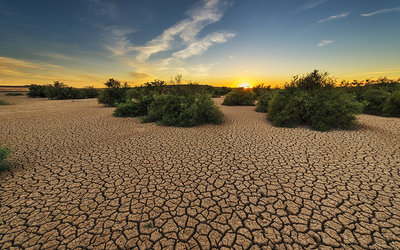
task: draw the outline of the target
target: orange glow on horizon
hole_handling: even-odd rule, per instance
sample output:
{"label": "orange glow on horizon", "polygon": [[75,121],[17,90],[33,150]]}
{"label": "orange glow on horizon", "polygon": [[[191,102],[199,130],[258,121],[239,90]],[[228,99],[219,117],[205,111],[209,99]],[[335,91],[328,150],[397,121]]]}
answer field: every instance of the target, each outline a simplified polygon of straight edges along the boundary
{"label": "orange glow on horizon", "polygon": [[254,87],[250,84],[246,82],[243,82],[239,84],[238,87],[240,88],[249,89]]}

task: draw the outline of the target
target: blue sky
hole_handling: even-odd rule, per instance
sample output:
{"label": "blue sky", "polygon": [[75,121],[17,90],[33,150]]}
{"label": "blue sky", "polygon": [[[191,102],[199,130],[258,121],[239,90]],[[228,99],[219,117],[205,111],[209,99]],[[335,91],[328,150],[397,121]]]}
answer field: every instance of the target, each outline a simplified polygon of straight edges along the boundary
{"label": "blue sky", "polygon": [[339,80],[374,78],[383,77],[400,78],[400,2],[396,0],[354,0],[350,1],[334,0],[284,0],[280,1],[258,0],[148,0],[144,1],[90,0],[51,1],[1,0],[0,5],[0,84],[17,85],[34,83],[43,84],[58,80],[72,86],[100,85],[111,77],[136,85],[156,78],[167,80],[177,74],[182,74],[184,79],[207,84],[235,86],[241,82],[275,84],[284,84],[293,75],[306,73],[316,69],[328,71]]}

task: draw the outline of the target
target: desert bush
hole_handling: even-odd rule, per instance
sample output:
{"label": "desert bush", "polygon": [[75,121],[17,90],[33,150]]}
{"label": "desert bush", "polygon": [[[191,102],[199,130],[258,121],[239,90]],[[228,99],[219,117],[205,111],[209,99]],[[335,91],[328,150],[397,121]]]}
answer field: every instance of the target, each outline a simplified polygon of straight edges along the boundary
{"label": "desert bush", "polygon": [[122,86],[120,82],[116,80],[112,79],[109,79],[105,84],[107,88],[102,91],[101,92],[98,97],[98,101],[100,104],[104,104],[108,106],[116,106],[120,103],[124,103],[126,100],[126,91],[128,90],[128,86],[126,82],[123,86]]}
{"label": "desert bush", "polygon": [[268,109],[269,103],[272,99],[274,94],[278,92],[274,90],[268,90],[270,91],[266,92],[259,97],[258,100],[255,111],[258,112],[264,113],[268,112]]}
{"label": "desert bush", "polygon": [[9,105],[10,103],[8,101],[0,99],[0,105]]}
{"label": "desert bush", "polygon": [[383,104],[383,113],[388,116],[396,117],[400,117],[400,90],[391,93],[390,96],[388,96]]}
{"label": "desert bush", "polygon": [[35,98],[38,97],[61,100],[66,99],[77,99],[90,98],[94,98],[98,96],[98,91],[92,87],[86,87],[82,89],[75,88],[67,86],[63,82],[55,81],[53,85],[31,85],[27,94],[27,96]]}
{"label": "desert bush", "polygon": [[154,96],[154,100],[148,108],[148,112],[147,116],[143,118],[143,122],[155,122],[159,124],[169,126],[190,127],[206,123],[218,124],[222,122],[223,115],[221,111],[214,103],[210,95],[195,95],[197,96],[189,95],[189,96],[169,94]]}
{"label": "desert bush", "polygon": [[87,86],[84,88],[79,90],[82,91],[84,96],[86,97],[84,98],[97,98],[99,94],[99,91],[92,86]]}
{"label": "desert bush", "polygon": [[68,99],[81,99],[86,98],[86,97],[83,91],[79,89],[71,87],[69,87],[62,82],[56,81],[55,81],[53,85],[47,86],[44,91],[46,97],[50,99],[55,99],[59,100]]}
{"label": "desert bush", "polygon": [[6,96],[22,96],[25,94],[21,93],[17,93],[13,92],[11,93],[6,93]]}
{"label": "desert bush", "polygon": [[8,168],[8,164],[7,160],[6,160],[9,155],[10,155],[11,151],[11,150],[7,148],[0,145],[0,170],[4,170]]}
{"label": "desert bush", "polygon": [[255,93],[251,90],[240,88],[241,89],[236,89],[232,91],[226,96],[224,100],[223,105],[231,106],[244,105],[250,106],[254,105],[255,97]]}
{"label": "desert bush", "polygon": [[29,90],[27,94],[28,97],[35,98],[46,98],[45,89],[49,86],[47,85],[38,85],[32,84],[31,86],[30,84]]}
{"label": "desert bush", "polygon": [[255,86],[252,89],[255,94],[256,99],[258,99],[262,96],[266,94],[271,90],[271,86],[263,84],[259,84]]}
{"label": "desert bush", "polygon": [[380,88],[368,88],[362,95],[362,100],[365,101],[364,112],[365,113],[375,115],[384,115],[383,106],[386,100],[390,95],[390,93]]}
{"label": "desert bush", "polygon": [[125,103],[122,103],[118,105],[113,114],[114,116],[119,117],[134,117],[143,116],[147,115],[148,111],[148,107],[150,106],[154,99],[155,98],[151,95],[147,95],[138,97],[129,100]]}
{"label": "desert bush", "polygon": [[341,89],[334,88],[333,83],[328,77],[327,73],[321,73],[315,71],[303,77],[295,77],[291,83],[283,90],[277,92],[269,103],[267,119],[275,126],[290,127],[294,127],[300,125],[307,125],[316,130],[325,131],[335,128],[340,128],[344,129],[352,127],[356,119],[355,115],[362,112],[363,104],[357,101],[355,96]]}

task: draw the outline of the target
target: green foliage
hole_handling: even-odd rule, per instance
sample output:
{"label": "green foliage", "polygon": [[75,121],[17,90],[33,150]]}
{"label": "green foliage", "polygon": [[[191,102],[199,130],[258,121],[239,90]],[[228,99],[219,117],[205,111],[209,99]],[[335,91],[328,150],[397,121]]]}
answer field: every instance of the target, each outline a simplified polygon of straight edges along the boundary
{"label": "green foliage", "polygon": [[309,115],[311,105],[310,99],[310,95],[307,91],[301,90],[293,90],[287,89],[279,92],[274,95],[272,99],[269,103],[268,113],[267,118],[273,125],[281,127],[295,127],[301,124],[306,122],[306,119]]}
{"label": "green foliage", "polygon": [[154,97],[154,100],[148,108],[148,112],[147,116],[143,118],[143,122],[156,122],[159,124],[169,126],[190,127],[206,123],[219,124],[222,122],[223,115],[221,111],[214,103],[210,95],[183,96],[185,95],[162,94]]}
{"label": "green foliage", "polygon": [[9,105],[10,103],[8,101],[0,99],[0,105]]}
{"label": "green foliage", "polygon": [[259,85],[254,86],[252,89],[256,96],[256,99],[258,99],[262,96],[263,96],[269,92],[270,92],[271,88],[271,86],[262,84],[257,84]]}
{"label": "green foliage", "polygon": [[35,98],[46,98],[45,89],[50,85],[39,85],[31,84],[29,88],[29,92],[27,94],[28,97]]}
{"label": "green foliage", "polygon": [[343,81],[341,85],[347,92],[355,94],[358,100],[359,101],[365,103],[364,113],[375,115],[386,116],[396,116],[396,111],[390,107],[393,106],[394,107],[397,105],[388,103],[392,103],[396,99],[389,100],[394,93],[400,91],[400,79],[396,81],[385,78],[381,78],[377,80],[373,80],[357,81],[355,80],[351,83]]}
{"label": "green foliage", "polygon": [[273,98],[274,94],[278,92],[275,90],[269,90],[260,96],[257,104],[256,107],[255,111],[258,112],[264,113],[268,112],[269,103]]}
{"label": "green foliage", "polygon": [[393,92],[392,92],[388,98],[386,99],[384,104],[383,105],[383,111],[385,115],[395,117],[400,117],[400,90],[397,91]]}
{"label": "green foliage", "polygon": [[232,106],[245,105],[250,106],[254,105],[255,97],[256,97],[254,92],[250,89],[251,90],[240,88],[232,91],[226,96],[224,100],[223,105]]}
{"label": "green foliage", "polygon": [[334,85],[334,79],[330,78],[328,73],[326,72],[322,72],[322,73],[318,70],[314,70],[314,71],[306,75],[301,77],[299,76],[294,76],[291,82],[285,87],[288,88],[294,88],[309,89],[313,89],[327,87],[333,87]]}
{"label": "green foliage", "polygon": [[11,92],[10,93],[6,93],[6,96],[22,96],[25,94],[21,93]]}
{"label": "green foliage", "polygon": [[386,100],[390,95],[390,93],[380,88],[368,88],[362,95],[362,100],[366,102],[366,104],[364,108],[364,113],[376,115],[383,115],[383,106]]}
{"label": "green foliage", "polygon": [[355,96],[340,89],[333,87],[333,82],[328,79],[326,73],[320,74],[317,70],[304,77],[296,78],[285,89],[278,92],[274,95],[269,103],[267,119],[275,126],[288,127],[295,127],[299,125],[309,125],[313,129],[322,131],[326,131],[335,128],[347,129],[353,126],[356,119],[355,115],[361,113],[363,105],[356,100]]}
{"label": "green foliage", "polygon": [[0,144],[0,171],[3,170],[7,169],[8,167],[7,157],[11,154],[11,150],[5,147],[2,147]]}
{"label": "green foliage", "polygon": [[104,104],[108,106],[116,106],[120,103],[124,103],[126,100],[126,91],[128,90],[128,86],[126,82],[123,86],[122,86],[120,82],[116,80],[113,79],[109,79],[105,84],[107,88],[102,91],[99,95],[98,97],[98,101],[100,104]]}
{"label": "green foliage", "polygon": [[84,88],[80,90],[82,91],[84,96],[86,97],[84,98],[97,98],[99,95],[99,91],[92,86],[87,86]]}
{"label": "green foliage", "polygon": [[227,95],[230,91],[231,93],[232,89],[227,87],[211,87],[213,88],[211,92],[213,98],[221,97],[222,96]]}
{"label": "green foliage", "polygon": [[143,116],[147,115],[148,111],[147,111],[149,106],[150,106],[154,99],[154,97],[150,95],[144,95],[146,96],[141,96],[130,100],[125,103],[123,103],[119,104],[115,110],[113,115],[117,117],[134,117]]}
{"label": "green foliage", "polygon": [[92,87],[86,87],[82,89],[75,88],[69,87],[63,83],[55,80],[53,85],[30,85],[29,90],[27,96],[34,98],[40,97],[43,98],[62,100],[63,99],[74,99],[93,98],[97,97],[98,91]]}

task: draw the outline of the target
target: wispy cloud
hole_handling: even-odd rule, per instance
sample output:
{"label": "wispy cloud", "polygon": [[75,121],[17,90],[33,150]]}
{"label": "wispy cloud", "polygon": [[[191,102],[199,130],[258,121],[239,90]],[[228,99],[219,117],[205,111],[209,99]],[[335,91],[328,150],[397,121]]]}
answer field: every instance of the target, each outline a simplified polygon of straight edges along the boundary
{"label": "wispy cloud", "polygon": [[50,83],[54,80],[58,80],[67,82],[72,82],[84,84],[103,81],[104,79],[98,76],[84,73],[78,70],[69,69],[59,65],[52,64],[42,61],[31,61],[7,57],[0,57],[0,84],[11,84],[9,83],[28,84],[34,82],[43,84]]}
{"label": "wispy cloud", "polygon": [[163,31],[162,34],[149,41],[142,46],[133,46],[126,36],[130,33],[124,30],[113,29],[115,40],[105,47],[115,55],[120,56],[124,55],[128,52],[137,51],[136,57],[137,61],[142,62],[148,60],[151,56],[160,52],[167,51],[174,49],[184,48],[177,52],[173,53],[173,57],[183,59],[193,55],[198,55],[205,52],[213,44],[226,42],[236,34],[232,32],[221,31],[210,34],[202,38],[198,38],[198,34],[207,26],[218,21],[222,18],[226,8],[230,6],[231,0],[202,0],[197,6],[186,13],[187,17],[168,28]]}
{"label": "wispy cloud", "polygon": [[380,14],[391,12],[400,12],[400,7],[395,7],[397,8],[391,8],[379,10],[373,12],[361,14],[362,15],[360,16],[369,17]]}
{"label": "wispy cloud", "polygon": [[311,9],[316,7],[328,1],[329,0],[309,0],[311,1],[307,1],[306,3],[299,7],[298,11],[303,11]]}
{"label": "wispy cloud", "polygon": [[184,59],[189,57],[193,55],[197,55],[201,54],[207,50],[208,48],[214,44],[219,43],[224,43],[235,36],[235,33],[231,32],[217,32],[210,34],[198,41],[196,41],[192,43],[186,48],[177,52],[173,53],[173,57]]}
{"label": "wispy cloud", "polygon": [[196,37],[203,28],[210,24],[217,22],[222,18],[224,11],[229,4],[229,2],[224,0],[206,0],[202,6],[193,9],[187,12],[188,18],[182,20],[164,31],[161,35],[146,43],[146,45],[133,48],[138,52],[137,59],[141,61],[148,59],[152,55],[160,52],[170,50],[174,43],[180,40],[188,46],[187,49],[193,48],[192,44],[199,43],[196,39]]}
{"label": "wispy cloud", "polygon": [[318,47],[322,47],[332,43],[335,41],[332,40],[323,40],[318,43]]}
{"label": "wispy cloud", "polygon": [[107,37],[109,38],[108,44],[104,47],[108,50],[114,55],[117,56],[122,56],[126,54],[128,52],[133,50],[133,47],[127,36],[128,35],[134,32],[135,32],[135,30],[124,27],[107,27],[103,29],[105,29],[105,33],[107,33]]}
{"label": "wispy cloud", "polygon": [[336,15],[334,15],[324,19],[318,21],[317,23],[322,23],[335,20],[345,18],[350,14],[346,12],[347,13],[343,13]]}

